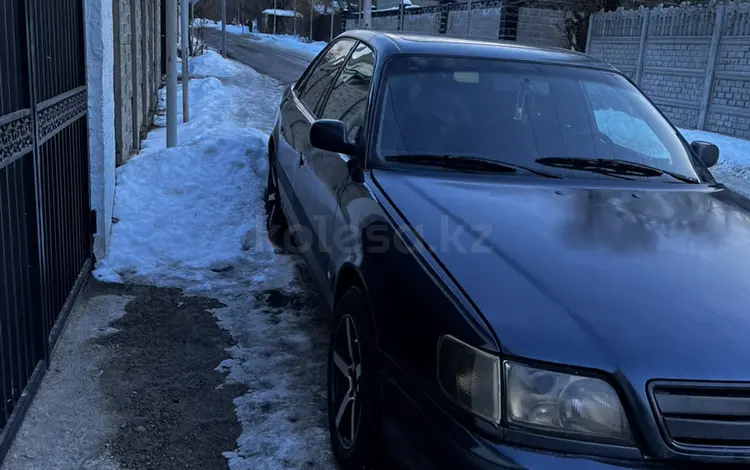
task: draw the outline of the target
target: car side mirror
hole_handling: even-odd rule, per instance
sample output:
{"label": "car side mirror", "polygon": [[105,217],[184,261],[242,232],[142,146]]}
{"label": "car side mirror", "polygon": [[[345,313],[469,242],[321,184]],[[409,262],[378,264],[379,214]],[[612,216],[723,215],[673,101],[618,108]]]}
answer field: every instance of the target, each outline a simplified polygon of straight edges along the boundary
{"label": "car side mirror", "polygon": [[718,162],[719,156],[719,147],[712,143],[704,141],[692,141],[691,146],[703,163],[709,168],[713,166]]}
{"label": "car side mirror", "polygon": [[354,156],[357,150],[357,146],[349,142],[346,128],[342,121],[329,119],[321,119],[314,121],[310,129],[309,136],[310,144],[314,147],[322,150],[339,153],[351,156]]}

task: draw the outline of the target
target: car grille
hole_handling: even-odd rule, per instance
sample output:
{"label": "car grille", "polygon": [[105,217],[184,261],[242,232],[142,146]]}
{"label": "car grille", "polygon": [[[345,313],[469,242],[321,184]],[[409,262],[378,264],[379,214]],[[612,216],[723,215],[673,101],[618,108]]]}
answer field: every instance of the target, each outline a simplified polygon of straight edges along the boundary
{"label": "car grille", "polygon": [[657,417],[665,434],[672,443],[684,451],[695,452],[715,451],[737,453],[750,453],[750,384],[658,382],[651,385],[650,394]]}

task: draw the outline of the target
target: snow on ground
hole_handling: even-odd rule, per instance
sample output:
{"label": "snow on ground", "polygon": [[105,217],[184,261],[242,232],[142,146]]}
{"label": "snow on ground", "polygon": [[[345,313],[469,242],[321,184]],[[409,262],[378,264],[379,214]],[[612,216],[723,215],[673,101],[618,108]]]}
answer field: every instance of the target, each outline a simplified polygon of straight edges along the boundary
{"label": "snow on ground", "polygon": [[209,54],[191,60],[190,67],[196,77],[214,71],[223,78],[212,76],[190,80],[190,121],[178,125],[178,147],[165,148],[164,90],[159,91],[160,110],[139,154],[117,170],[115,216],[109,253],[97,265],[93,276],[105,282],[127,282],[183,288],[186,292],[214,297],[227,306],[215,311],[218,324],[231,333],[237,344],[228,351],[231,357],[216,368],[228,373],[228,382],[240,382],[249,392],[235,399],[236,413],[244,429],[235,449],[225,449],[230,469],[332,469],[328,448],[325,408],[325,357],[327,333],[325,323],[319,320],[313,292],[302,282],[297,258],[276,252],[267,240],[262,196],[267,172],[267,134],[271,128],[282,85],[244,65]]}
{"label": "snow on ground", "polygon": [[188,63],[188,70],[191,78],[203,78],[208,77],[225,78],[229,78],[241,71],[241,65],[235,62],[226,60],[218,53],[212,50],[207,50],[206,52]]}
{"label": "snow on ground", "polygon": [[302,17],[302,15],[298,12],[290,10],[278,9],[267,9],[262,12],[263,14],[272,15],[280,17]]}
{"label": "snow on ground", "polygon": [[[220,21],[216,21],[202,18],[195,18],[193,21],[193,27],[199,27],[208,28],[222,30],[222,24]],[[249,33],[249,29],[246,25],[241,25],[227,24],[226,29],[228,33],[240,35]]]}
{"label": "snow on ground", "polygon": [[745,195],[750,198],[750,141],[715,133],[697,130],[685,129],[679,129],[688,142],[699,140],[709,141],[720,147],[720,156],[717,165],[711,168],[711,172],[718,181]]}
{"label": "snow on ground", "polygon": [[[709,141],[719,146],[720,150],[720,159],[716,166],[711,168],[711,172],[718,181],[750,198],[750,141],[710,132],[686,129],[678,129],[688,142],[699,140]],[[598,110],[595,115],[598,127],[615,142],[645,154],[657,157],[669,158],[669,153],[660,142],[656,136],[643,121],[635,118],[623,112],[612,110]]]}
{"label": "snow on ground", "polygon": [[252,33],[252,35],[264,42],[280,48],[289,49],[301,52],[311,56],[315,56],[326,47],[327,43],[323,41],[307,42],[302,38],[298,36],[288,35],[277,35],[261,33]]}
{"label": "snow on ground", "polygon": [[[306,38],[292,35],[277,35],[254,32],[249,34],[255,39],[276,47],[301,52],[309,56],[315,56],[328,44],[324,41],[308,42]],[[192,23],[196,26],[221,30],[221,22],[198,18]],[[249,31],[246,26],[242,26],[227,24],[227,32],[239,35],[248,35]]]}

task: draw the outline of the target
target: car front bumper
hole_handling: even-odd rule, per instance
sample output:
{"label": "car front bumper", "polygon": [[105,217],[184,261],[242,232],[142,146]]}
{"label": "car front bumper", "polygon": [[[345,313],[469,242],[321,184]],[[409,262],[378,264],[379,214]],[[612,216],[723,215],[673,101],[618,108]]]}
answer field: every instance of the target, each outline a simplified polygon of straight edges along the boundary
{"label": "car front bumper", "polygon": [[521,447],[490,440],[466,428],[428,399],[413,400],[401,387],[392,382],[384,385],[384,434],[387,450],[394,462],[393,467],[406,469],[497,470],[629,470],[637,469],[650,470],[690,470],[705,468],[699,464],[668,463],[642,460],[627,460],[605,459],[577,454],[562,454]]}

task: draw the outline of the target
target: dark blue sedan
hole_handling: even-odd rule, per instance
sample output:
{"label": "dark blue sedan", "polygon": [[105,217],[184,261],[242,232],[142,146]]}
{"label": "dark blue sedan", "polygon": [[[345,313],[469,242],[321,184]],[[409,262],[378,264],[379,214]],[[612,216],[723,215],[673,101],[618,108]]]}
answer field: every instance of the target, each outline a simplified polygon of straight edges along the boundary
{"label": "dark blue sedan", "polygon": [[315,60],[298,81],[284,92],[269,145],[267,212],[269,235],[274,242],[302,254],[332,313],[328,374],[329,428],[334,456],[344,469],[391,467],[422,469],[551,469],[558,470],[743,468],[750,464],[750,217],[746,200],[716,183],[708,170],[718,160],[718,147],[707,142],[687,142],[662,114],[620,71],[591,57],[568,51],[453,38],[358,31],[339,36]]}

